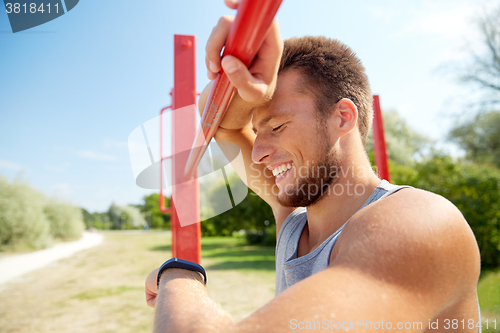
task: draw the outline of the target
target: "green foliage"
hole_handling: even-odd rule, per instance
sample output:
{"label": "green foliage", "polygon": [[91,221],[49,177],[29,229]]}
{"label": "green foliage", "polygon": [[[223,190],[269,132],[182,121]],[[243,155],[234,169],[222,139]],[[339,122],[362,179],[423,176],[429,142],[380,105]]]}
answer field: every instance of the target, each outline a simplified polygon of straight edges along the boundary
{"label": "green foliage", "polygon": [[95,212],[86,216],[84,212],[84,221],[87,229],[92,228],[100,229],[101,230],[105,230],[110,229],[110,225],[108,213],[106,212]]}
{"label": "green foliage", "polygon": [[[383,111],[382,113],[384,124],[385,138],[390,160],[398,164],[410,166],[417,160],[422,158],[431,142],[430,139],[414,131],[403,118],[402,119],[396,111]],[[371,130],[367,139],[367,151],[369,155],[373,153],[373,135]]]}
{"label": "green foliage", "polygon": [[139,209],[135,207],[130,205],[122,206],[111,204],[107,213],[109,220],[111,224],[111,229],[129,230],[138,228],[143,229],[146,224],[146,222],[142,214]]}
{"label": "green foliage", "polygon": [[[269,205],[254,193],[250,189],[248,196],[240,203],[231,209],[221,214],[205,220],[201,224],[202,236],[230,236],[235,232],[245,229],[248,239],[252,243],[261,243],[265,242],[271,244],[275,238],[275,226],[274,227],[274,233],[271,239],[269,236],[272,232],[273,225],[275,224],[273,212]],[[221,204],[219,198],[227,193],[228,189],[224,181],[216,185],[210,192],[209,199],[210,205],[214,211],[223,210],[218,206]],[[235,173],[228,177],[238,177]]]}
{"label": "green foliage", "polygon": [[44,212],[50,224],[50,232],[53,238],[64,240],[71,240],[79,238],[84,229],[83,215],[81,209],[70,204],[53,200],[48,200],[44,208]]}
{"label": "green foliage", "polygon": [[[145,215],[150,228],[155,229],[170,229],[170,214],[164,214],[160,211],[159,206],[159,193],[154,193],[150,195],[143,197],[144,204],[140,206],[140,210]],[[165,198],[165,207],[170,206],[170,198]]]}
{"label": "green foliage", "polygon": [[[170,229],[170,215],[161,213],[159,209],[159,195],[156,193],[143,197],[144,204],[120,206],[122,205],[111,204],[107,212],[101,213],[98,212],[90,213],[82,209],[84,221],[87,228],[93,228],[106,230],[111,229],[117,230],[128,229],[141,229],[149,227],[155,229]],[[170,203],[169,198],[165,198],[165,203],[168,207]]]}
{"label": "green foliage", "polygon": [[466,153],[467,158],[478,163],[486,163],[493,164],[500,168],[500,111],[489,111],[491,112],[477,114],[474,118],[454,128],[450,133],[450,139],[458,144]]}
{"label": "green foliage", "polygon": [[79,238],[84,228],[82,212],[79,208],[66,203],[48,199],[41,193],[26,184],[15,182],[10,183],[4,178],[0,176],[0,251],[11,251],[44,248],[52,244],[54,238],[62,240],[67,240]]}
{"label": "green foliage", "polygon": [[272,223],[265,227],[261,230],[245,230],[245,238],[247,243],[251,245],[256,244],[261,244],[267,246],[276,246],[276,224]]}
{"label": "green foliage", "polygon": [[481,259],[483,267],[497,267],[500,263],[500,170],[491,166],[473,164],[465,161],[454,161],[451,157],[440,154],[435,154],[416,164],[413,169],[391,163],[391,171],[392,181],[397,184],[406,184],[442,195],[456,205],[470,225],[476,237],[481,253]]}
{"label": "green foliage", "polygon": [[35,249],[43,248],[49,246],[52,241],[50,234],[49,223],[44,213],[45,197],[39,192],[25,184],[15,182],[10,184],[4,177],[0,177],[0,250],[14,250],[30,248]]}
{"label": "green foliage", "polygon": [[90,213],[86,210],[82,208],[82,213],[85,226],[86,229],[94,228],[103,230],[107,229],[107,225],[109,220],[107,213],[100,213],[96,212],[94,213]]}

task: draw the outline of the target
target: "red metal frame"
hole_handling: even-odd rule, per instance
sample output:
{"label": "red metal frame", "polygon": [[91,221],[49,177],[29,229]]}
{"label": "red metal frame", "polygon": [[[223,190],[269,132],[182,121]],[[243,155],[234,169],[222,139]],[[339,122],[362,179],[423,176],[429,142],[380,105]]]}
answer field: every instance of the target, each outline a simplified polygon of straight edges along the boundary
{"label": "red metal frame", "polygon": [[[171,93],[172,99],[172,105],[162,109],[160,113],[160,186],[160,211],[171,214],[172,248],[172,256],[201,264],[201,245],[199,184],[197,178],[185,184],[181,182],[187,159],[182,152],[189,151],[196,133],[196,70],[195,63],[196,59],[195,36],[174,35],[174,88]],[[172,109],[172,191],[170,207],[166,208],[164,204],[163,183],[164,162],[163,149],[163,113],[168,109]],[[182,225],[179,217],[178,212],[182,212]]]}
{"label": "red metal frame", "polygon": [[390,182],[390,177],[388,165],[388,158],[386,144],[385,140],[383,120],[380,105],[379,95],[373,95],[373,107],[374,111],[373,128],[373,138],[374,148],[375,162],[377,169],[378,174],[381,179],[384,179]]}
{"label": "red metal frame", "polygon": [[[224,50],[223,56],[230,55],[234,55],[248,67],[255,57],[275,16],[278,9],[281,4],[282,0],[242,0],[239,5],[235,20],[232,25]],[[225,73],[221,70],[211,89],[202,117],[201,123],[195,139],[192,148],[184,173],[184,179],[190,179],[194,176],[197,167],[202,157],[221,122],[235,91],[234,87],[230,82]]]}
{"label": "red metal frame", "polygon": [[[171,214],[172,234],[172,255],[176,257],[194,262],[201,263],[201,248],[200,212],[199,185],[197,179],[186,184],[182,184],[182,193],[178,194],[177,185],[184,172],[186,160],[180,153],[191,149],[191,144],[195,136],[197,123],[196,99],[196,53],[195,36],[174,35],[174,87],[172,103],[172,128],[175,133],[172,142],[172,158],[173,181],[171,206],[174,207]],[[183,219],[188,219],[188,225],[185,220],[181,226],[178,214],[182,210]],[[191,108],[180,112],[176,110],[189,106]]]}
{"label": "red metal frame", "polygon": [[[163,155],[163,115],[164,111],[165,111],[172,108],[172,106],[171,105],[161,109],[160,114],[160,186],[159,207],[161,212],[164,213],[171,213],[172,211],[172,207],[165,207],[165,201],[163,191],[163,186],[164,182],[163,180],[164,164],[164,159],[170,158],[171,157],[164,158]],[[172,97],[173,93],[173,88],[170,94]]]}

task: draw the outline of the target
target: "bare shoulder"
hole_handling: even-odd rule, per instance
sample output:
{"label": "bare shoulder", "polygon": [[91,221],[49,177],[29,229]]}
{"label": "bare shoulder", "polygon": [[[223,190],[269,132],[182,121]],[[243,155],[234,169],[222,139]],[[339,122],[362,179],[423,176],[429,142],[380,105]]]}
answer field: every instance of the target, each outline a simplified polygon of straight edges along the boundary
{"label": "bare shoulder", "polygon": [[373,276],[396,283],[408,288],[428,291],[444,288],[452,295],[462,292],[467,292],[476,287],[480,269],[479,251],[472,231],[460,211],[449,201],[441,196],[423,190],[408,188],[397,192],[368,206],[356,214],[346,226],[339,241],[336,258],[332,264],[351,265]]}

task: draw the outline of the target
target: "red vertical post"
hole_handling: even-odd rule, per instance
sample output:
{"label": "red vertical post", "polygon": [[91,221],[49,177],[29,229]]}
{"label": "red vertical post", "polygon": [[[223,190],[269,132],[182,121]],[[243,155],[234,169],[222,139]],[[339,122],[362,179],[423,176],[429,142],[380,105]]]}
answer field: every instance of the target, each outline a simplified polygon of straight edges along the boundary
{"label": "red vertical post", "polygon": [[390,177],[388,165],[388,158],[386,144],[385,140],[383,120],[380,105],[379,95],[373,95],[373,107],[374,111],[373,126],[373,138],[375,161],[376,166],[379,177],[386,180],[390,182]]}
{"label": "red vertical post", "polygon": [[[190,150],[196,133],[196,98],[195,36],[174,35],[174,88],[172,102],[172,130],[173,134],[172,143],[172,159],[173,180],[180,179],[184,172],[187,158],[180,153]],[[195,180],[182,190],[182,195],[175,194],[176,188],[172,187],[172,198],[178,201],[182,200],[182,207],[188,204],[190,208],[188,214],[183,211],[183,217],[193,222],[181,227],[176,208],[180,203],[171,201],[172,212],[171,216],[172,238],[172,255],[176,257],[198,263],[201,263],[201,249],[200,240],[201,236],[200,223],[194,223],[200,221],[199,181]],[[188,111],[177,112],[175,110],[193,105]]]}

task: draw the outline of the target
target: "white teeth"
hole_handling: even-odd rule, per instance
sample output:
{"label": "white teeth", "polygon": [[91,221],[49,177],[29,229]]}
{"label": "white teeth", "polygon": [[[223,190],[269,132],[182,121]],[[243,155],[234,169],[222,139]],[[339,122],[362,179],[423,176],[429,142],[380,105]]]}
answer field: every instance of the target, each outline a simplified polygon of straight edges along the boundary
{"label": "white teeth", "polygon": [[273,175],[276,176],[281,176],[283,174],[293,166],[289,163],[288,164],[284,164],[279,166],[272,170]]}

